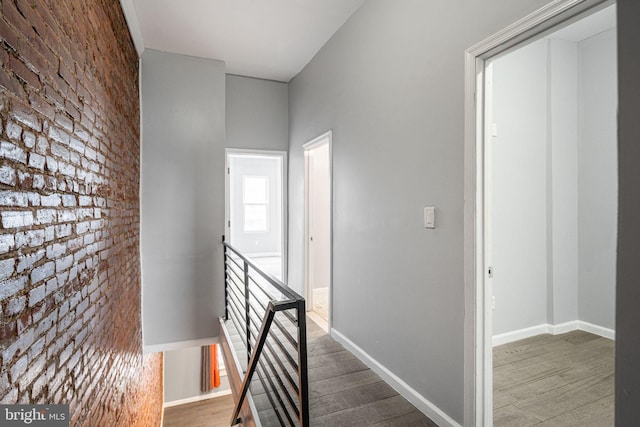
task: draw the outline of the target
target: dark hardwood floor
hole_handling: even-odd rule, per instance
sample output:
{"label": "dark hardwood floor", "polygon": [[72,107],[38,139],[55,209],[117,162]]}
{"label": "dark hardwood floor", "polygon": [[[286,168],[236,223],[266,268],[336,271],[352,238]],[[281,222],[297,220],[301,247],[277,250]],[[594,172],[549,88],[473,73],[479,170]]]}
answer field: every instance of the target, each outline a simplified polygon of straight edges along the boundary
{"label": "dark hardwood floor", "polygon": [[608,427],[614,425],[614,341],[581,331],[575,331],[555,336],[546,334],[507,344],[494,348],[494,427],[507,426]]}

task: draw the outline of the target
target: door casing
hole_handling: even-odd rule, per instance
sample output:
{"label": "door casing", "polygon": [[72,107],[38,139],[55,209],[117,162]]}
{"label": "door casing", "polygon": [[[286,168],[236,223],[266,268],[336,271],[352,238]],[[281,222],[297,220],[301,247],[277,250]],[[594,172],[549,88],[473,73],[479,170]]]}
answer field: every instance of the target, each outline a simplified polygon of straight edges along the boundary
{"label": "door casing", "polygon": [[485,220],[489,206],[486,191],[487,150],[484,142],[487,135],[485,109],[487,100],[485,91],[486,79],[486,61],[495,56],[515,49],[528,40],[539,37],[556,30],[560,24],[568,24],[616,2],[612,0],[555,0],[543,7],[468,49],[465,54],[465,120],[464,241],[465,321],[465,343],[464,350],[465,372],[464,376],[465,402],[464,425],[473,426],[491,426],[493,422],[493,392],[491,292],[487,271],[490,262],[487,245],[488,222]]}
{"label": "door casing", "polygon": [[287,237],[288,233],[288,208],[287,196],[288,192],[287,187],[287,159],[288,155],[286,151],[263,150],[239,149],[225,148],[225,236],[229,239],[231,235],[230,222],[231,209],[230,202],[230,158],[234,155],[248,155],[265,156],[280,157],[282,162],[282,201],[281,212],[282,266],[282,281],[287,284],[288,262],[288,241]]}
{"label": "door casing", "polygon": [[328,299],[329,303],[327,320],[329,333],[331,333],[332,324],[333,300],[333,179],[332,148],[332,131],[330,130],[311,140],[303,145],[305,170],[304,175],[305,179],[304,188],[304,256],[305,263],[304,268],[304,296],[307,302],[307,311],[311,311],[313,306],[310,273],[311,273],[310,228],[310,172],[309,157],[310,151],[327,143],[329,151],[329,195],[330,211],[329,228],[330,232],[329,241],[330,250],[329,261],[329,282]]}

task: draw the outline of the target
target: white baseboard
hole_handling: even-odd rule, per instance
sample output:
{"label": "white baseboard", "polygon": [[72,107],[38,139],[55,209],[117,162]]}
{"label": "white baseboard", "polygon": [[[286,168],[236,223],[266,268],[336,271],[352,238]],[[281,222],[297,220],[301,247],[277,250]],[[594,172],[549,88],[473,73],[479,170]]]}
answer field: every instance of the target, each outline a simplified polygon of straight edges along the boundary
{"label": "white baseboard", "polygon": [[492,343],[494,347],[497,346],[517,341],[538,335],[551,333],[551,325],[547,324],[543,324],[510,332],[495,335],[493,336]]}
{"label": "white baseboard", "polygon": [[187,398],[164,403],[162,407],[166,408],[186,404],[210,399],[223,396],[230,395],[232,390],[228,389],[203,395],[191,397],[192,398]]}
{"label": "white baseboard", "polygon": [[586,322],[576,320],[556,325],[546,324],[542,324],[531,327],[505,333],[493,336],[492,343],[493,347],[524,339],[542,334],[549,334],[556,335],[576,330],[580,330],[591,333],[606,338],[615,340],[615,330],[609,329]]}
{"label": "white baseboard", "polygon": [[580,329],[580,321],[571,321],[556,325],[549,325],[551,334],[556,335],[565,333]]}
{"label": "white baseboard", "polygon": [[615,330],[608,328],[603,327],[593,324],[587,322],[579,321],[579,325],[578,329],[583,331],[592,333],[608,339],[615,340]]}
{"label": "white baseboard", "polygon": [[441,427],[462,427],[458,423],[432,403],[425,398],[400,378],[393,373],[345,336],[332,327],[331,332],[331,336],[364,363],[373,371],[380,376],[383,380],[397,391],[401,395],[409,401],[419,410]]}

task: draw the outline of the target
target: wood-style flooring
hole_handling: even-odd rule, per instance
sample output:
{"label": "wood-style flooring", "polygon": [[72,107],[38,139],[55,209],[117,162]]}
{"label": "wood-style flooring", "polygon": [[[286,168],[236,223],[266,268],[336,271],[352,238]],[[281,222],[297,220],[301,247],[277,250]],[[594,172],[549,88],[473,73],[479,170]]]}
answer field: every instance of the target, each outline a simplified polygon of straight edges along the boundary
{"label": "wood-style flooring", "polygon": [[[352,354],[331,338],[316,324],[307,318],[308,371],[309,379],[310,411],[310,426],[388,427],[425,426],[431,427],[438,426],[420,412]],[[233,402],[230,396],[166,409],[164,427],[177,427],[184,426],[209,427],[228,426],[233,408]],[[264,409],[261,413],[261,422],[264,427],[279,425],[277,418]],[[254,402],[258,408],[262,407],[266,399],[264,392],[252,391]]]}
{"label": "wood-style flooring", "polygon": [[351,353],[330,337],[317,325],[312,321],[307,321],[308,338],[310,397],[310,426],[427,426],[432,427],[437,425],[419,411]]}
{"label": "wood-style flooring", "polygon": [[614,426],[614,341],[581,331],[574,331],[555,336],[546,334],[495,347],[493,353],[494,375],[494,427],[504,426],[605,427]]}
{"label": "wood-style flooring", "polygon": [[229,427],[232,414],[234,407],[234,400],[232,395],[228,395],[198,402],[171,407],[165,409],[163,427]]}

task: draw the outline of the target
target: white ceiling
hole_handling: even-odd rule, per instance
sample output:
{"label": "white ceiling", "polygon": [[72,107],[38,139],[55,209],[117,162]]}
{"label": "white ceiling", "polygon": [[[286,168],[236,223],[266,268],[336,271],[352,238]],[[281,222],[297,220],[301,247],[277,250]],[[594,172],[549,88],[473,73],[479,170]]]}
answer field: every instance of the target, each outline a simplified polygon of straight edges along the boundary
{"label": "white ceiling", "polygon": [[120,0],[139,53],[145,48],[225,61],[227,73],[287,82],[297,74],[329,39],[366,0],[138,0]]}

